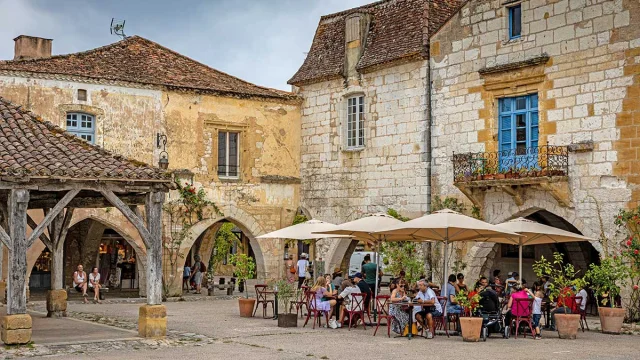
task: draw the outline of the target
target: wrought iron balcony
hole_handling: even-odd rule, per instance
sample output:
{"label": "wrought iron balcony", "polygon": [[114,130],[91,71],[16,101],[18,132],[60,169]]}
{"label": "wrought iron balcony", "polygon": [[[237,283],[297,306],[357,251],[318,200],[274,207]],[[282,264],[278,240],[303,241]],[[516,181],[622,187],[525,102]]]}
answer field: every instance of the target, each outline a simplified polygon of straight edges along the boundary
{"label": "wrought iron balcony", "polygon": [[459,184],[479,181],[513,179],[532,179],[546,177],[568,176],[568,150],[566,146],[543,145],[538,147],[520,148],[505,151],[473,153],[461,153],[453,155],[454,183]]}

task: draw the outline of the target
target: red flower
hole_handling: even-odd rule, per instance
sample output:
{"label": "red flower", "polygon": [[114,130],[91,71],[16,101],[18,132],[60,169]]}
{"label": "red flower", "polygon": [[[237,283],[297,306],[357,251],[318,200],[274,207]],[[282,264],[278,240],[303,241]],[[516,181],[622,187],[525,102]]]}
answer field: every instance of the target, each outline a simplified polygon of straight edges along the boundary
{"label": "red flower", "polygon": [[613,257],[614,260],[618,258],[617,257],[615,254]]}
{"label": "red flower", "polygon": [[627,246],[631,246],[632,245],[632,241],[630,240],[629,239],[626,243]]}
{"label": "red flower", "polygon": [[633,290],[638,290],[638,285],[634,285],[633,288]]}
{"label": "red flower", "polygon": [[634,252],[635,255],[638,255],[640,251],[637,249],[635,249]]}

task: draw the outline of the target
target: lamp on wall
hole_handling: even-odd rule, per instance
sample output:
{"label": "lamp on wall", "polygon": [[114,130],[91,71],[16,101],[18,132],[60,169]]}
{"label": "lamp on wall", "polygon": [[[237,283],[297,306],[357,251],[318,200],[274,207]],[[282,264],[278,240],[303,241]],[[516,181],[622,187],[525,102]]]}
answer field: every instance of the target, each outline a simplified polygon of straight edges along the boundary
{"label": "lamp on wall", "polygon": [[169,162],[168,158],[168,154],[166,150],[167,137],[165,134],[157,133],[156,141],[156,145],[158,149],[162,149],[159,160],[158,165],[161,169],[165,170],[168,169]]}

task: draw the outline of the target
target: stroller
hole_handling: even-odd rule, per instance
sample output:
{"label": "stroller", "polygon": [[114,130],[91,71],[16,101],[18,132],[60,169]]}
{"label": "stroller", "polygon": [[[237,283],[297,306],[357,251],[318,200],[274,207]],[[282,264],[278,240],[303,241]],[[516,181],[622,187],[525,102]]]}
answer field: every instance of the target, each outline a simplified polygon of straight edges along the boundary
{"label": "stroller", "polygon": [[492,333],[497,333],[502,334],[503,338],[508,339],[510,335],[510,329],[508,325],[505,325],[505,320],[504,315],[500,312],[486,312],[478,311],[479,315],[483,318],[483,322],[481,332],[481,338],[484,342]]}

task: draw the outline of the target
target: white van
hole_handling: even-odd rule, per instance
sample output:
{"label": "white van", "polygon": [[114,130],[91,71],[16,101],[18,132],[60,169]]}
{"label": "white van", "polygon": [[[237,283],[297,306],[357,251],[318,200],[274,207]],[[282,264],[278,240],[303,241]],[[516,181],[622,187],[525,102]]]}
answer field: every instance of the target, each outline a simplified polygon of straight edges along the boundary
{"label": "white van", "polygon": [[[365,255],[369,254],[373,262],[375,258],[374,256],[375,254],[374,252],[360,251],[356,251],[351,255],[349,266],[349,270],[348,274],[350,277],[361,271],[362,264],[364,260]],[[391,281],[393,274],[389,274],[385,273],[385,266],[382,255],[379,255],[380,261],[380,270],[384,273],[381,280],[381,285],[388,285]]]}

